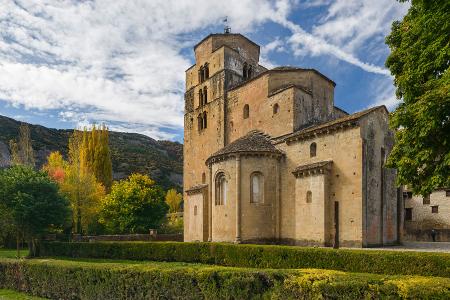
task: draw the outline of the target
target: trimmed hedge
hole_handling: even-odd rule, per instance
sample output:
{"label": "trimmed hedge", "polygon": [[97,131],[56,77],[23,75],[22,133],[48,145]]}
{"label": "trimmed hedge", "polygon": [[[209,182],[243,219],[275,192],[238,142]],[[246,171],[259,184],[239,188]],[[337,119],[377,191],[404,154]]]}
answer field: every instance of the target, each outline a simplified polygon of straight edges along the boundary
{"label": "trimmed hedge", "polygon": [[18,260],[0,259],[0,287],[22,291],[32,295],[54,299],[263,299],[376,299],[380,298],[399,299],[448,299],[450,295],[450,278],[430,278],[414,276],[388,276],[369,274],[356,274],[325,270],[315,270],[251,269],[172,263],[111,263],[93,260],[83,261],[69,261],[48,259]]}
{"label": "trimmed hedge", "polygon": [[220,243],[197,243],[155,242],[148,243],[140,242],[109,242],[87,243],[71,243],[54,242],[41,244],[41,255],[50,257],[59,256],[81,258],[96,258],[142,260],[197,263],[212,264],[225,266],[282,269],[311,268],[339,270],[349,272],[400,275],[412,275],[450,277],[450,255],[443,253],[409,252],[374,250],[358,250],[292,247],[288,246],[256,245],[240,245]]}

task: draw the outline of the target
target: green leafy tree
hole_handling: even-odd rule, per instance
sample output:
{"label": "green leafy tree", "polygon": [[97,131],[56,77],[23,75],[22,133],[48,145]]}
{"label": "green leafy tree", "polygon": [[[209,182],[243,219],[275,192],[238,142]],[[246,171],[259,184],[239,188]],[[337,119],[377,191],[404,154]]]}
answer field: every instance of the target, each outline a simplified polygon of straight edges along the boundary
{"label": "green leafy tree", "polygon": [[168,190],[166,195],[165,198],[166,202],[169,206],[169,212],[171,213],[175,213],[179,211],[182,200],[182,195],[175,190],[176,189],[172,189]]}
{"label": "green leafy tree", "polygon": [[403,101],[392,114],[390,122],[392,128],[396,129],[396,142],[389,159],[389,166],[398,169],[398,183],[410,186],[416,194],[427,195],[435,188],[450,186],[450,74],[449,70],[450,60],[450,2],[433,0],[412,0],[410,9],[401,22],[397,21],[392,24],[392,31],[386,39],[391,51],[386,63],[395,79],[396,93],[397,97]]}
{"label": "green leafy tree", "polygon": [[67,200],[59,193],[58,188],[55,182],[51,180],[45,172],[36,171],[32,168],[27,166],[14,166],[14,167],[0,171],[0,205],[9,210],[12,222],[16,231],[17,241],[24,237],[28,242],[31,257],[37,253],[36,242],[42,235],[53,229],[60,228],[65,224],[70,212]]}
{"label": "green leafy tree", "polygon": [[146,175],[136,174],[132,174],[129,178],[114,183],[110,194],[105,197],[102,207],[102,216],[100,221],[109,233],[147,233],[149,229],[158,228],[163,220],[168,210],[168,206],[164,200],[164,192],[157,184]]}
{"label": "green leafy tree", "polygon": [[19,134],[18,141],[12,140],[10,142],[11,157],[13,165],[23,165],[30,166],[34,167],[35,163],[34,152],[32,146],[30,131],[28,125],[24,123],[22,123],[19,128]]}

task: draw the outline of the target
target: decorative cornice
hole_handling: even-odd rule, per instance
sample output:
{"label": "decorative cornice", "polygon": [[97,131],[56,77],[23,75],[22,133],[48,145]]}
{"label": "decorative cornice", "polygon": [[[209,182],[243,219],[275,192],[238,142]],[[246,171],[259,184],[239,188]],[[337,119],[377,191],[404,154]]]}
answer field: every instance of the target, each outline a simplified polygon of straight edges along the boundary
{"label": "decorative cornice", "polygon": [[331,169],[331,168],[333,161],[321,161],[319,162],[303,165],[298,166],[292,173],[296,178],[320,174],[324,174],[328,173]]}
{"label": "decorative cornice", "polygon": [[185,191],[188,195],[198,194],[199,193],[204,192],[202,191],[208,187],[208,184],[200,184],[195,186],[194,186]]}

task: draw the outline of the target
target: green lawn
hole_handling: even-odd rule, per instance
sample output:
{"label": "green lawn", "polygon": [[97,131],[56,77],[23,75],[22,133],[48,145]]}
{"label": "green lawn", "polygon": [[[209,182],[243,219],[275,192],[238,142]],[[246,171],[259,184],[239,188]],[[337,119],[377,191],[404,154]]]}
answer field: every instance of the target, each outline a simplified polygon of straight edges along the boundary
{"label": "green lawn", "polygon": [[18,292],[11,290],[4,289],[0,289],[0,300],[35,300],[46,299],[44,298],[30,296],[24,293]]}
{"label": "green lawn", "polygon": [[[0,248],[0,258],[17,258],[17,250],[15,249],[8,249]],[[21,248],[20,253],[21,258],[26,257],[28,254],[28,249],[22,249]]]}

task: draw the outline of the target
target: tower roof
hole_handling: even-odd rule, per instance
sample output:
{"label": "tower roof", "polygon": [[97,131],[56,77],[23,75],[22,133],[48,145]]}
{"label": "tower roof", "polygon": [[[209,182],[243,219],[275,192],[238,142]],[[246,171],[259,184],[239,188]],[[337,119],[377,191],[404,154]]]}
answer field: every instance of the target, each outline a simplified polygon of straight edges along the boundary
{"label": "tower roof", "polygon": [[258,130],[252,130],[242,137],[229,144],[213,154],[207,159],[206,163],[208,164],[217,158],[225,156],[229,154],[243,153],[248,154],[274,154],[280,156],[284,153],[278,149],[272,144],[271,137],[264,133]]}

